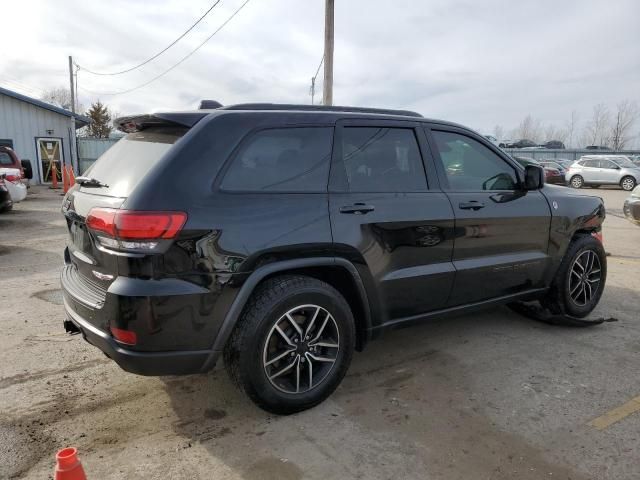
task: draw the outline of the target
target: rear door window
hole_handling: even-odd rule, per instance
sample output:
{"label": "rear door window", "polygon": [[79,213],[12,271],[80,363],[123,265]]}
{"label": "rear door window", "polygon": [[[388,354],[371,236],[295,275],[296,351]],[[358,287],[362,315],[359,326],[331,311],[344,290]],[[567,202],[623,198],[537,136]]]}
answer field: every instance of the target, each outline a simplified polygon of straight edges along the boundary
{"label": "rear door window", "polygon": [[91,193],[101,195],[107,195],[119,197],[128,197],[139,182],[164,155],[171,148],[173,144],[187,132],[188,128],[176,127],[156,127],[128,134],[109,149],[85,172],[82,176],[93,178],[109,186],[105,188],[91,188]]}
{"label": "rear door window", "polygon": [[327,187],[333,138],[333,127],[292,127],[262,130],[252,135],[232,161],[220,185],[222,190],[231,191],[276,192],[327,192]]}
{"label": "rear door window", "polygon": [[357,127],[345,127],[342,132],[342,158],[347,177],[349,192],[418,192],[427,190],[427,182],[420,152],[414,129],[410,128]]}

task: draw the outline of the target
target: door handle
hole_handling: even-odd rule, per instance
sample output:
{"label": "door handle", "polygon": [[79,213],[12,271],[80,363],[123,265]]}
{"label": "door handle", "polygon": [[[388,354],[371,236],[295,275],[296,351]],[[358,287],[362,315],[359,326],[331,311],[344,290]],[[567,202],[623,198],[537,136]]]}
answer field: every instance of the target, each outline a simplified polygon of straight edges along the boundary
{"label": "door handle", "polygon": [[346,214],[365,214],[375,210],[374,206],[361,203],[354,203],[353,205],[349,205],[340,207],[339,212]]}
{"label": "door handle", "polygon": [[459,208],[465,210],[472,210],[476,211],[482,209],[485,205],[481,202],[474,200],[466,202],[462,202],[459,204]]}

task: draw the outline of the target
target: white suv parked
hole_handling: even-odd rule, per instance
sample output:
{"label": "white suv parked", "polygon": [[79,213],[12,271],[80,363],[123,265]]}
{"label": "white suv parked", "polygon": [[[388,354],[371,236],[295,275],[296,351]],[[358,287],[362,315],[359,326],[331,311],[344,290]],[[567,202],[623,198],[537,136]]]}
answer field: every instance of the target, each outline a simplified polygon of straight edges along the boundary
{"label": "white suv parked", "polygon": [[588,155],[582,157],[570,166],[565,175],[565,179],[570,186],[574,188],[581,188],[584,186],[591,186],[596,188],[602,185],[620,185],[623,190],[628,191],[632,191],[640,181],[640,167],[634,164],[628,157],[620,155]]}

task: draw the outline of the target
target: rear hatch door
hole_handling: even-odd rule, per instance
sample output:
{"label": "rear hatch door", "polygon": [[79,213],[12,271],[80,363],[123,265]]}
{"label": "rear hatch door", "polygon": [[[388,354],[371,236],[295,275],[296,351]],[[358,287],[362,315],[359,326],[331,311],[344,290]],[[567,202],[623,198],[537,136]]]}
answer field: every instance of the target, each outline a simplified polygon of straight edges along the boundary
{"label": "rear hatch door", "polygon": [[[65,216],[68,230],[68,261],[78,275],[91,286],[96,286],[105,291],[118,275],[118,260],[123,254],[100,245],[95,234],[87,228],[86,220],[91,211],[96,208],[119,209],[144,176],[158,163],[165,154],[187,131],[189,127],[173,124],[151,125],[141,131],[129,133],[101,156],[81,177],[92,181],[79,183],[68,192],[63,201],[62,211]],[[136,257],[135,253],[128,252],[127,257]]]}

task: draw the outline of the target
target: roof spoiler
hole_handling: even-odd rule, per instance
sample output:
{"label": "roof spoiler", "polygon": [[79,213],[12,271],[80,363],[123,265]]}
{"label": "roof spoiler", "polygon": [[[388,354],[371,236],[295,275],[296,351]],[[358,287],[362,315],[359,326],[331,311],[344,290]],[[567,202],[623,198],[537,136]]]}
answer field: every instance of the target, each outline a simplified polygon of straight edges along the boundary
{"label": "roof spoiler", "polygon": [[199,108],[200,110],[207,109],[216,109],[224,106],[220,102],[213,100],[206,100],[206,99],[201,101]]}
{"label": "roof spoiler", "polygon": [[174,113],[162,113],[138,115],[128,116],[117,118],[114,122],[118,130],[126,133],[130,133],[143,130],[152,127],[184,127],[191,128],[200,120],[208,114],[204,112],[178,112]]}

